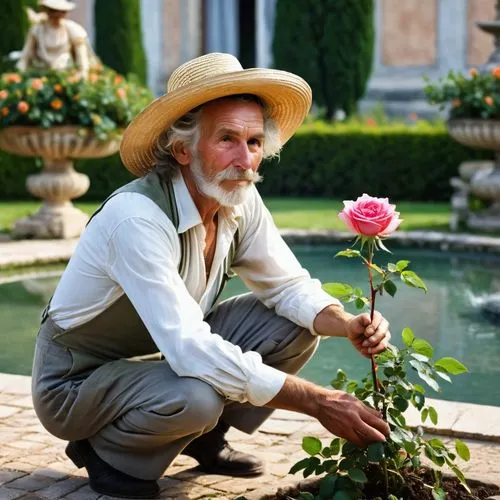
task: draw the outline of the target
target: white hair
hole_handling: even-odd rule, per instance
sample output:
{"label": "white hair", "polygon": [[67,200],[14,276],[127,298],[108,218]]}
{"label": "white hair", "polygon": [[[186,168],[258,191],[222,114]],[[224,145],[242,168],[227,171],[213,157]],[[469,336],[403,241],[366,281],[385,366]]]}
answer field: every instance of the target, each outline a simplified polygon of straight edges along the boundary
{"label": "white hair", "polygon": [[[175,158],[173,152],[173,148],[176,143],[180,142],[187,146],[193,155],[197,155],[197,147],[200,137],[200,128],[201,114],[203,110],[203,105],[187,113],[180,118],[158,137],[153,152],[155,170],[166,180],[170,180],[179,172],[180,165]],[[282,146],[281,144],[279,127],[268,115],[265,105],[261,99],[253,95],[242,94],[238,95],[223,97],[221,99],[231,99],[243,102],[255,102],[262,106],[264,114],[264,130],[263,159],[278,157]]]}

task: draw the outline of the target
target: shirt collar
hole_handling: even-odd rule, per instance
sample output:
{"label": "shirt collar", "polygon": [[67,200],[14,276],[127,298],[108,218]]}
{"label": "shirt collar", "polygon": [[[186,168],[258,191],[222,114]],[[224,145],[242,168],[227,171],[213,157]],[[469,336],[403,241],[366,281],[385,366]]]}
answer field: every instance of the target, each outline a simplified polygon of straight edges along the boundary
{"label": "shirt collar", "polygon": [[[176,203],[178,211],[179,221],[177,232],[181,234],[202,223],[202,219],[185,183],[183,176],[180,173],[172,179],[172,184],[175,196]],[[232,207],[221,207],[219,214],[224,218],[228,220],[234,220],[242,216],[242,207],[239,205]]]}

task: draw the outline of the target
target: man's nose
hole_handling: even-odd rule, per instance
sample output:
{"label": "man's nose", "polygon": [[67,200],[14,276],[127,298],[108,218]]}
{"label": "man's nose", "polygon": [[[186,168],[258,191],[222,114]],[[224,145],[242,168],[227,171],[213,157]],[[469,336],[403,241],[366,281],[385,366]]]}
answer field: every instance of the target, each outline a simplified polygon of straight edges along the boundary
{"label": "man's nose", "polygon": [[243,142],[239,145],[235,161],[235,166],[240,168],[244,170],[252,169],[254,166],[254,159],[247,143]]}

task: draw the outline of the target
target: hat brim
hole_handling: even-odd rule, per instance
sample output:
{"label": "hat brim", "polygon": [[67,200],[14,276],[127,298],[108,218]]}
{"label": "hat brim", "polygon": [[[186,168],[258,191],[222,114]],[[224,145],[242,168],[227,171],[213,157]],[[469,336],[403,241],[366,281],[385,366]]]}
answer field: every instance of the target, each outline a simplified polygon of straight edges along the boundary
{"label": "hat brim", "polygon": [[311,106],[312,96],[310,87],[300,76],[284,71],[271,69],[254,68],[220,75],[188,84],[158,98],[137,115],[124,132],[120,150],[121,159],[128,170],[139,177],[148,173],[154,165],[153,150],[159,135],[179,118],[191,110],[205,103],[221,97],[238,94],[254,94],[263,100],[268,108],[269,116],[279,125],[281,144],[287,143],[304,120]]}
{"label": "hat brim", "polygon": [[62,12],[68,12],[73,10],[76,6],[75,4],[65,3],[64,5],[62,4],[52,4],[51,6],[50,2],[46,3],[44,2],[40,4],[43,7],[49,8],[49,9]]}

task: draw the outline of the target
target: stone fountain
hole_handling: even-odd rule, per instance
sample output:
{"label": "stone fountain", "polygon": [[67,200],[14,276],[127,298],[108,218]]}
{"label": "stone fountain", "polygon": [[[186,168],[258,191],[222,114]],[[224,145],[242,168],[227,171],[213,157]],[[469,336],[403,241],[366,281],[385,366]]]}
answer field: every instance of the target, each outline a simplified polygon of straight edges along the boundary
{"label": "stone fountain", "polygon": [[74,171],[73,158],[99,158],[113,154],[119,149],[121,138],[117,137],[104,141],[99,141],[91,131],[77,126],[62,126],[45,129],[37,127],[19,126],[11,126],[0,131],[0,148],[8,152],[23,156],[42,157],[44,169],[39,173],[28,176],[26,183],[27,190],[36,197],[43,199],[44,203],[37,213],[19,220],[14,224],[13,235],[18,238],[71,238],[79,236],[89,219],[88,215],[73,206],[70,200],[81,196],[88,190],[90,183],[88,176]]}
{"label": "stone fountain", "polygon": [[[451,136],[457,141],[467,146],[492,150],[495,152],[495,160],[490,162],[485,161],[467,162],[462,163],[459,168],[460,178],[455,178],[450,181],[456,192],[452,199],[452,207],[453,215],[451,221],[451,228],[456,230],[460,222],[464,222],[467,227],[487,231],[500,231],[500,121],[496,120],[476,119],[456,119],[448,121],[448,129]],[[484,31],[494,36],[495,49],[481,70],[489,73],[493,67],[500,66],[500,0],[496,1],[496,21],[478,22],[477,26]],[[471,212],[468,208],[468,199],[469,193],[484,201],[489,205],[488,209],[481,212]]]}

